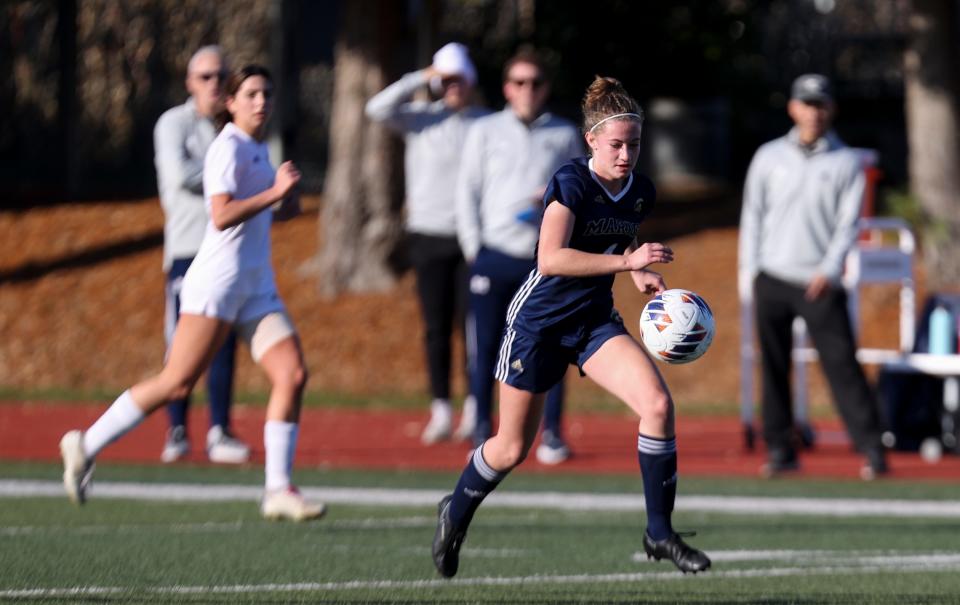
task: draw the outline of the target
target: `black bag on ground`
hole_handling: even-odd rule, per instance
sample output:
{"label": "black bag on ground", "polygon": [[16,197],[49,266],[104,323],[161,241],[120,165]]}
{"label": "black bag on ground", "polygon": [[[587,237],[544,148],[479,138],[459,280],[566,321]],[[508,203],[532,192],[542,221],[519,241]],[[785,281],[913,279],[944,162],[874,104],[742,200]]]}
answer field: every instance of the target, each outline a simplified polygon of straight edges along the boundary
{"label": "black bag on ground", "polygon": [[[881,409],[887,427],[896,437],[896,450],[917,451],[924,439],[932,437],[940,439],[942,430],[941,417],[943,410],[943,378],[917,373],[895,372],[883,369],[879,374],[877,390]],[[930,314],[940,304],[950,310],[954,318],[960,317],[960,295],[934,294],[927,299],[915,337],[913,352],[924,353],[929,352],[929,336]]]}

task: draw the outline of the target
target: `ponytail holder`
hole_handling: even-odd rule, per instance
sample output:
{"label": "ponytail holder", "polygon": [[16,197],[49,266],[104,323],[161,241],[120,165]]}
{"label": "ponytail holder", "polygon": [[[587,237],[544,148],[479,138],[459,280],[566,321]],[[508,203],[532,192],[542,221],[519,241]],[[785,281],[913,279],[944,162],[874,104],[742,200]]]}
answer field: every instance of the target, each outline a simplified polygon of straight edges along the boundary
{"label": "ponytail holder", "polygon": [[642,116],[636,113],[619,113],[607,117],[603,119],[598,122],[591,128],[589,132],[593,132],[596,128],[605,122],[618,118],[628,117],[637,119],[637,120],[642,122],[643,119]]}

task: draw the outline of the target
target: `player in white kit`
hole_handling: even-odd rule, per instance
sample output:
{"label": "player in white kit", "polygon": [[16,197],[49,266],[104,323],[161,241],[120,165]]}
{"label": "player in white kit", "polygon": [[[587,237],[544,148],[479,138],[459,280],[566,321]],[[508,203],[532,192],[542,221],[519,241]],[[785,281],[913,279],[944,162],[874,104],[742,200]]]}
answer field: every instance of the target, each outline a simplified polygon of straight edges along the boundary
{"label": "player in white kit", "polygon": [[187,396],[232,328],[248,343],[254,360],[264,369],[272,385],[264,431],[266,488],[260,509],[266,518],[303,520],[321,517],[325,506],[307,502],[290,482],[302,396],[307,374],[299,341],[276,288],[271,262],[270,227],[275,214],[290,215],[300,208],[294,188],[301,176],[291,162],[285,162],[274,172],[264,140],[266,123],[272,109],[273,83],[268,70],[251,64],[231,76],[227,83],[225,125],[208,150],[204,167],[204,197],[210,219],[199,252],[184,278],[181,294],[181,317],[162,373],[130,387],[87,431],[69,431],[59,443],[64,463],[64,484],[71,501],[84,503],[97,454],[167,402]]}

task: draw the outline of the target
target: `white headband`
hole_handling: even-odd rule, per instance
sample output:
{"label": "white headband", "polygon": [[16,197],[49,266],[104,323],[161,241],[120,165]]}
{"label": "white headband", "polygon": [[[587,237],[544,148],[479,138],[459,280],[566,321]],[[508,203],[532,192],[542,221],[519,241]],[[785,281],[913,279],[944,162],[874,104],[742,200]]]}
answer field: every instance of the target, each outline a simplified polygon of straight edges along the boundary
{"label": "white headband", "polygon": [[596,128],[605,122],[618,118],[628,117],[637,119],[638,121],[642,121],[642,116],[636,113],[618,113],[605,118],[596,123],[590,130],[589,132],[593,132]]}

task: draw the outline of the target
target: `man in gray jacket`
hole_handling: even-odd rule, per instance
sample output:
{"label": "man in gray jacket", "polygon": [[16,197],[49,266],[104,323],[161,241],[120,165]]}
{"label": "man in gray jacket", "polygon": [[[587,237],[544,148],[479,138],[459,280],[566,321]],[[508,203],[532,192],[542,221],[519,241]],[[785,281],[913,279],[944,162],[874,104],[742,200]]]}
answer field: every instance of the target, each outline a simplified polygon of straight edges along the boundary
{"label": "man in gray jacket", "polygon": [[768,449],[768,462],[761,471],[768,476],[798,468],[789,381],[794,317],[803,317],[818,352],[838,410],[857,449],[866,457],[860,475],[867,480],[887,472],[877,402],[856,359],[856,344],[848,312],[846,293],[840,282],[846,254],[855,241],[865,179],[860,158],[830,129],[835,109],[830,83],[823,75],[807,74],[795,79],[787,111],[796,125],[787,135],[763,145],[754,156],[746,180],[740,229],[739,264],[741,295],[749,296],[752,288],[761,353],[763,433]]}
{"label": "man in gray jacket", "polygon": [[[452,410],[450,400],[451,346],[454,318],[464,316],[466,280],[466,266],[457,241],[454,199],[454,189],[467,130],[472,121],[490,112],[471,103],[477,76],[465,46],[457,43],[450,43],[436,51],[431,66],[405,75],[369,100],[365,109],[368,118],[383,123],[405,138],[406,233],[407,251],[415,272],[425,331],[425,344],[432,402],[430,418],[421,435],[422,442],[427,445],[452,437]],[[464,440],[472,434],[475,420],[475,408],[468,397],[456,436]],[[413,100],[414,94],[427,88],[440,97],[437,101]]]}
{"label": "man in gray jacket", "polygon": [[[179,293],[182,279],[200,247],[208,218],[202,189],[204,157],[209,146],[217,135],[213,120],[222,103],[222,92],[227,71],[221,50],[216,46],[205,46],[194,53],[189,62],[185,83],[190,95],[186,102],[167,111],[157,121],[154,131],[155,159],[160,200],[165,215],[163,265],[166,276],[166,310],[165,333],[169,346],[179,315]],[[210,461],[224,463],[243,463],[249,459],[250,448],[231,434],[229,423],[236,342],[232,333],[217,354],[208,372],[208,397],[210,401],[210,428],[207,434],[206,449]],[[185,399],[167,405],[170,425],[161,458],[165,462],[173,462],[185,456],[190,450],[187,432],[187,411],[189,400]]]}
{"label": "man in gray jacket", "polygon": [[[583,155],[582,138],[573,123],[543,110],[550,92],[546,70],[539,56],[531,50],[522,50],[506,62],[503,72],[503,93],[508,105],[503,110],[480,119],[472,126],[465,142],[457,190],[457,229],[461,247],[470,265],[470,313],[468,321],[468,341],[475,350],[470,389],[477,403],[477,424],[473,445],[478,446],[491,435],[492,400],[494,368],[506,320],[508,306],[516,291],[533,268],[545,187],[558,168],[571,159]],[[561,435],[561,414],[563,399],[562,381],[549,392],[545,406],[544,429],[535,455],[542,464],[558,464],[571,454]]]}

